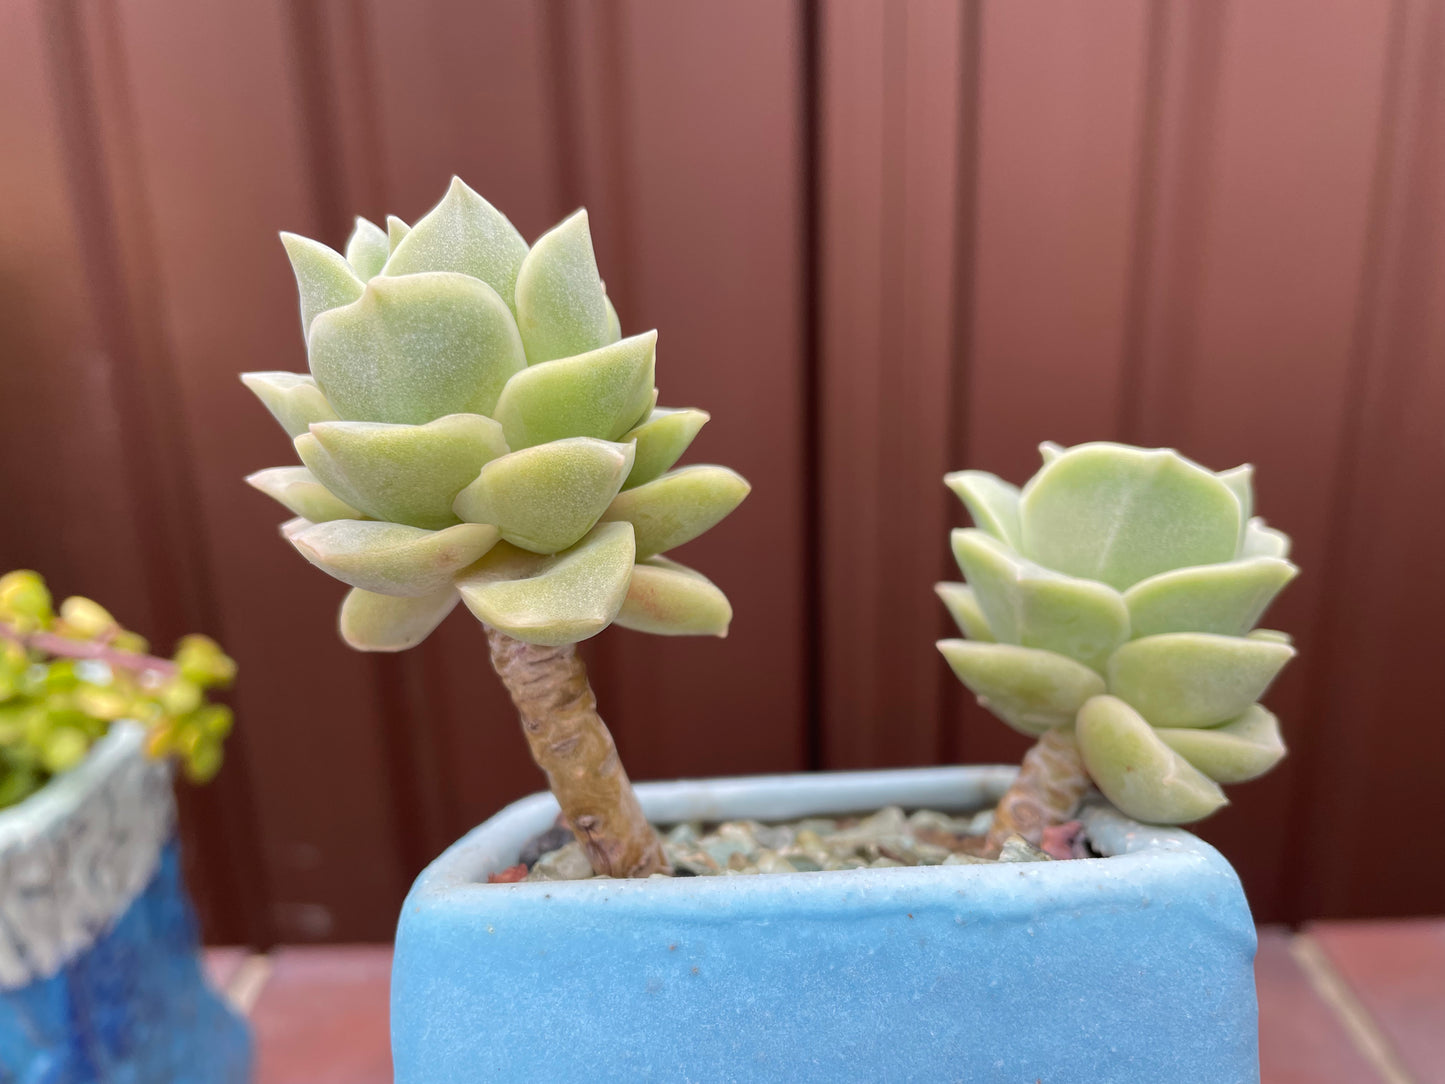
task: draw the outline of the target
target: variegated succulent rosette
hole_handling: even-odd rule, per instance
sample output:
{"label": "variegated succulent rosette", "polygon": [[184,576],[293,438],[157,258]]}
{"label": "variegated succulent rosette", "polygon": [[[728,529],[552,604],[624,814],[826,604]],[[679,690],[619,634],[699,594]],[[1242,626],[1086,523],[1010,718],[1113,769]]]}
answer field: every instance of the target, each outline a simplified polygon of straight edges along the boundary
{"label": "variegated succulent rosette", "polygon": [[242,377],[292,437],[302,465],[261,470],[247,479],[295,515],[282,533],[305,558],[352,588],[341,608],[341,634],[354,648],[396,652],[422,642],[461,600],[481,622],[529,644],[559,645],[587,639],[612,623],[651,633],[725,635],[732,614],[727,598],[708,578],[662,555],[706,531],[733,510],[750,491],[745,479],[724,466],[702,465],[671,469],[709,417],[703,410],[658,408],[654,379],[656,332],[625,337],[597,269],[585,211],[578,211],[528,246],[507,218],[457,178],[442,201],[411,228],[393,216],[386,231],[360,218],[343,255],[314,240],[282,234],[298,282],[310,373],[257,372]]}
{"label": "variegated succulent rosette", "polygon": [[1298,571],[1288,558],[1289,538],[1253,515],[1252,467],[1214,473],[1169,449],[1145,450],[1108,442],[1065,448],[1043,445],[1044,466],[1021,490],[989,473],[963,470],[944,479],[965,504],[976,526],[952,532],[952,550],[968,583],[941,583],[936,589],[967,639],[942,640],[938,646],[960,679],[992,713],[1019,731],[1036,738],[1055,728],[1072,728],[1085,766],[1097,787],[1119,810],[1141,821],[1171,825],[1202,819],[1227,803],[1220,785],[1251,780],[1272,768],[1285,753],[1277,718],[1257,701],[1294,653],[1286,634],[1254,627],[1270,602]]}

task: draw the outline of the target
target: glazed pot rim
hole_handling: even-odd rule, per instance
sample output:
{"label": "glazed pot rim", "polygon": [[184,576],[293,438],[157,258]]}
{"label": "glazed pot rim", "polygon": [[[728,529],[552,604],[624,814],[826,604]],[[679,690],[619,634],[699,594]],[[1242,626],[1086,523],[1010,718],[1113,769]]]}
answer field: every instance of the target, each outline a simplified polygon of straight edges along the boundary
{"label": "glazed pot rim", "polygon": [[0,851],[29,842],[53,830],[56,825],[73,815],[101,785],[125,764],[144,754],[145,731],[138,723],[123,720],[115,723],[91,748],[83,759],[74,767],[51,778],[41,788],[14,805],[0,810]]}

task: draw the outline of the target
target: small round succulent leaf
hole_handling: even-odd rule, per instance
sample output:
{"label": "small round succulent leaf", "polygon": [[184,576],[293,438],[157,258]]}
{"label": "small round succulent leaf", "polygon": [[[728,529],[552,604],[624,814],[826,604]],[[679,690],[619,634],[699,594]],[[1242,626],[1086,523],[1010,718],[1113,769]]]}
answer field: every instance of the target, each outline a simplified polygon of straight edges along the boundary
{"label": "small round succulent leaf", "polygon": [[1168,633],[1134,640],[1119,648],[1109,660],[1107,671],[1109,692],[1128,703],[1155,727],[1211,727],[1238,716],[1262,695],[1279,671],[1296,653],[1290,646],[1265,640],[1200,633]]}
{"label": "small round succulent leaf", "polygon": [[726,637],[733,611],[724,593],[701,573],[663,557],[653,557],[635,565],[626,597],[615,619],[616,624],[636,631],[661,635],[706,635]]}
{"label": "small round succulent leaf", "polygon": [[526,367],[522,344],[509,310],[491,286],[470,277],[450,272],[429,272],[394,278],[383,275],[372,279],[357,302],[319,315],[313,325],[309,344],[310,370],[338,414],[344,419],[420,425],[448,414],[468,413],[491,416],[507,380]]}
{"label": "small round succulent leaf", "polygon": [[1020,542],[1019,506],[1020,492],[1018,488],[990,473],[973,470],[965,470],[946,474],[943,481],[965,505],[976,527],[998,539],[1014,549],[1018,549]]}
{"label": "small round succulent leaf", "polygon": [[1155,733],[1170,747],[1203,773],[1218,783],[1227,784],[1245,782],[1263,775],[1277,764],[1286,753],[1277,718],[1261,705],[1255,704],[1239,717],[1215,728],[1158,728]]}
{"label": "small round succulent leaf", "polygon": [[452,504],[458,493],[474,479],[485,464],[508,452],[499,423],[478,414],[451,414],[421,425],[368,422],[319,422],[294,442],[302,460],[332,491],[341,494],[373,518],[434,530],[458,523]]}
{"label": "small round succulent leaf", "polygon": [[410,232],[411,228],[405,221],[394,215],[387,215],[387,232],[389,252],[394,252],[402,239]]}
{"label": "small round succulent leaf", "polygon": [[1069,725],[1085,701],[1105,691],[1104,681],[1096,671],[1057,653],[1015,645],[951,639],[938,642],[937,646],[961,681],[975,694],[980,704],[1018,731],[1036,737],[1057,726]]}
{"label": "small round succulent leaf", "polygon": [[321,243],[292,233],[283,232],[280,236],[293,268],[298,288],[303,335],[308,334],[314,320],[320,313],[355,302],[361,295],[365,285],[343,255]]}
{"label": "small round succulent leaf", "polygon": [[1240,548],[1240,557],[1274,557],[1282,559],[1288,558],[1291,546],[1291,541],[1288,535],[1281,531],[1269,527],[1261,517],[1253,517],[1246,523]]}
{"label": "small round succulent leaf", "polygon": [[680,546],[704,533],[732,512],[750,492],[750,484],[731,468],[712,465],[695,465],[667,473],[648,483],[619,493],[602,516],[603,522],[628,521],[635,527],[638,558],[645,559]]}
{"label": "small round succulent leaf", "polygon": [[562,439],[504,455],[484,465],[475,479],[458,494],[452,507],[464,521],[496,524],[507,543],[540,554],[555,554],[577,543],[597,522],[617,494],[633,462],[634,446],[584,437]]}
{"label": "small round succulent leaf", "polygon": [[272,371],[241,374],[241,380],[262,402],[291,438],[306,432],[312,423],[337,419],[337,414],[311,375]]}
{"label": "small round succulent leaf", "polygon": [[1132,635],[1137,638],[1175,632],[1200,632],[1239,637],[1251,629],[1281,589],[1299,573],[1296,566],[1279,558],[1257,557],[1216,564],[1175,569],[1141,581],[1124,592],[1132,624]]}
{"label": "small round succulent leaf", "polygon": [[951,582],[935,583],[935,592],[944,603],[960,631],[970,640],[981,642],[996,642],[990,629],[987,620],[978,602],[975,593],[967,584]]}
{"label": "small round succulent leaf", "polygon": [[631,489],[655,479],[670,469],[684,453],[710,416],[706,411],[689,408],[654,408],[643,422],[622,436],[621,441],[636,441],[636,455],[632,469],[622,488]]}
{"label": "small round succulent leaf", "polygon": [[458,572],[477,561],[497,543],[500,533],[490,525],[461,524],[434,532],[399,524],[371,521],[335,520],[317,524],[287,522],[282,532],[302,555],[332,576],[352,586],[380,594],[420,597],[442,590]]}
{"label": "small round succulent leaf", "polygon": [[630,524],[600,524],[575,546],[555,556],[541,556],[503,543],[455,582],[466,605],[481,622],[522,641],[551,646],[577,642],[601,632],[614,620],[624,601],[633,570],[635,551]]}
{"label": "small round succulent leaf", "polygon": [[284,506],[294,515],[316,523],[337,519],[360,519],[362,513],[333,494],[305,467],[276,467],[252,473],[245,478],[246,482]]}
{"label": "small round succulent leaf", "polygon": [[357,216],[353,231],[346,244],[345,253],[346,259],[358,278],[364,283],[379,273],[390,255],[390,244],[387,234],[376,225],[363,217]]}
{"label": "small round succulent leaf", "polygon": [[605,343],[609,344],[619,341],[622,337],[620,318],[610,298],[604,297],[607,320],[607,328]]}
{"label": "small round succulent leaf", "polygon": [[1055,573],[1022,558],[997,538],[979,529],[959,529],[952,532],[953,552],[997,641],[1058,652],[1101,673],[1111,655],[1130,635],[1129,614],[1122,595],[1105,584]]}
{"label": "small round succulent leaf", "polygon": [[1168,746],[1139,714],[1115,696],[1096,696],[1080,707],[1075,730],[1087,771],[1106,798],[1127,816],[1152,824],[1183,824],[1203,819],[1228,803],[1220,787]]}
{"label": "small round succulent leaf", "polygon": [[515,373],[503,389],[492,416],[502,424],[510,447],[517,450],[568,437],[585,436],[614,442],[630,429],[646,410],[654,392],[656,331],[626,339],[584,354],[538,363]]}
{"label": "small round succulent leaf", "polygon": [[344,641],[354,649],[375,652],[396,652],[411,648],[422,642],[450,614],[461,598],[451,583],[432,593],[416,597],[391,596],[353,588],[342,602],[339,617],[339,631]]}
{"label": "small round succulent leaf", "polygon": [[444,198],[400,239],[381,273],[388,276],[404,276],[423,272],[444,271],[465,274],[488,284],[510,308],[514,305],[516,278],[529,248],[524,239],[502,213],[455,176]]}
{"label": "small round succulent leaf", "polygon": [[1144,450],[1105,442],[1072,447],[1042,468],[1023,490],[1020,502],[1021,553],[1044,566],[1077,577],[1099,580],[1119,590],[1171,568],[1231,560],[1238,546],[1241,519],[1239,502],[1230,488],[1215,475],[1169,449]]}
{"label": "small round succulent leaf", "polygon": [[515,304],[517,323],[531,364],[585,353],[608,344],[608,315],[605,292],[597,268],[586,211],[580,209],[539,238],[523,260],[517,279]]}

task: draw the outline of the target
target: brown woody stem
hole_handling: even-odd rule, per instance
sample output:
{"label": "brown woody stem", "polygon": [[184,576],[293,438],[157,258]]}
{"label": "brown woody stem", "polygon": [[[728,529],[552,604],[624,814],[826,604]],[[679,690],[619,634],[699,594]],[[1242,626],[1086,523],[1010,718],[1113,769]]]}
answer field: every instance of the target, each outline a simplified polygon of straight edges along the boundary
{"label": "brown woody stem", "polygon": [[523,642],[487,627],[491,661],[516,705],[534,760],[547,775],[550,787],[577,839],[581,842],[596,874],[617,877],[644,877],[667,868],[660,842],[642,812],[608,730],[598,713],[584,665],[572,644],[552,648]]}
{"label": "brown woody stem", "polygon": [[1045,733],[1024,757],[1017,777],[997,806],[993,823],[987,838],[987,853],[995,856],[1009,836],[1017,834],[1036,846],[1041,842],[1045,828],[1072,819],[1090,783],[1072,726],[1052,729]]}

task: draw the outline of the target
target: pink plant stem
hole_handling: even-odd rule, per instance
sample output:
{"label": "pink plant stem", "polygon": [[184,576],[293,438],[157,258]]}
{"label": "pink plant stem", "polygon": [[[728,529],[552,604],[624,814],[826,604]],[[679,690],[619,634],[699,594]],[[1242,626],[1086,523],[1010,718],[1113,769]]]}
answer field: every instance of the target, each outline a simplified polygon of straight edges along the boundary
{"label": "pink plant stem", "polygon": [[7,624],[0,622],[0,638],[7,639],[25,648],[40,651],[54,656],[101,661],[113,667],[139,673],[155,673],[166,678],[174,676],[178,669],[172,661],[118,650],[102,642],[73,640],[53,633],[39,632],[23,635]]}

